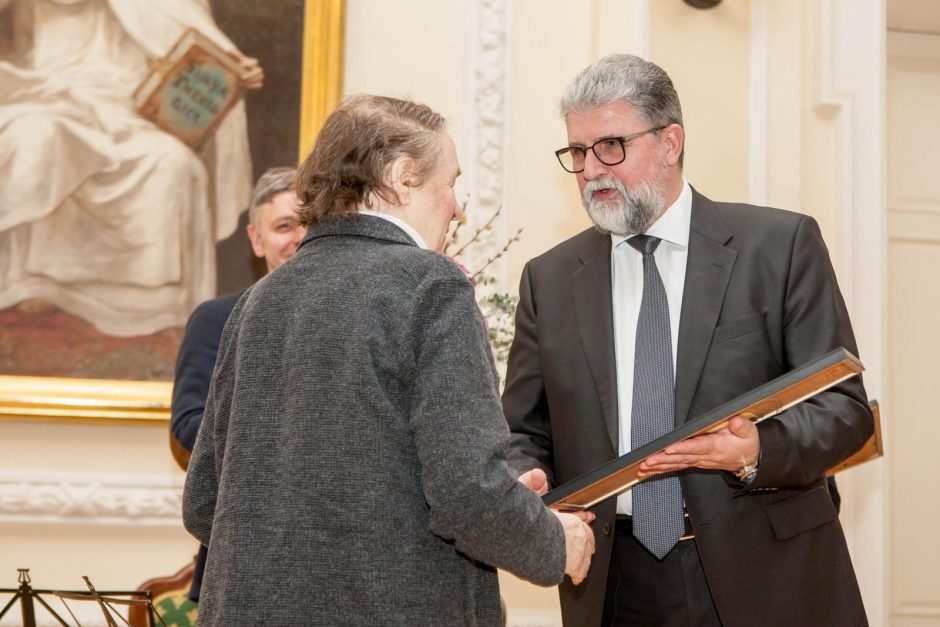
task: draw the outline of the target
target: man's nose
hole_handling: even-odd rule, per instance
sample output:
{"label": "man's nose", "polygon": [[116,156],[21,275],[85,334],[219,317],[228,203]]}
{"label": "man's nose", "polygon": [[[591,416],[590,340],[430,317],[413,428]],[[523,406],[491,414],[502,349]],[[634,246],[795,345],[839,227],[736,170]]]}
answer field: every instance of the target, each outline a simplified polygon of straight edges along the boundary
{"label": "man's nose", "polygon": [[593,180],[608,173],[609,171],[609,167],[601,162],[597,157],[593,150],[590,149],[586,152],[584,165],[583,176],[586,180]]}

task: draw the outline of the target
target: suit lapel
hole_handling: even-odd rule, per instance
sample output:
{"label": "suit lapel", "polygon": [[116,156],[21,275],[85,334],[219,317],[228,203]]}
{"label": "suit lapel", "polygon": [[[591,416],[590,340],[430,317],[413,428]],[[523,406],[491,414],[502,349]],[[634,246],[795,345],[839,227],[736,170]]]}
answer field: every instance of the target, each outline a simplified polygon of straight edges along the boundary
{"label": "suit lapel", "polygon": [[619,440],[615,352],[612,310],[611,282],[610,237],[598,234],[579,256],[580,265],[574,272],[573,276],[576,325],[589,368],[595,384],[614,451],[619,450]]}
{"label": "suit lapel", "polygon": [[712,202],[693,189],[693,194],[689,248],[679,328],[675,390],[676,427],[688,421],[688,412],[699,381],[738,252],[725,246],[733,236],[725,226]]}

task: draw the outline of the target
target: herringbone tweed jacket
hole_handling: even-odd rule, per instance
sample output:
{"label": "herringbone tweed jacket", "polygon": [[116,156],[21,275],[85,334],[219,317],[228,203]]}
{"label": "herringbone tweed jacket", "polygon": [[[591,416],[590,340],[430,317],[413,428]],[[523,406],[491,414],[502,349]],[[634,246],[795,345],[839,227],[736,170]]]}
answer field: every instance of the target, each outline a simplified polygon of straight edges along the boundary
{"label": "herringbone tweed jacket", "polygon": [[204,418],[193,453],[184,492],[183,515],[186,528],[210,549],[199,606],[201,625],[497,625],[501,621],[496,566],[546,586],[562,580],[565,557],[563,528],[537,497],[516,481],[504,461],[509,434],[500,409],[496,375],[472,285],[449,258],[420,248],[393,223],[370,215],[323,220],[309,231],[295,257],[246,291],[225,328]]}

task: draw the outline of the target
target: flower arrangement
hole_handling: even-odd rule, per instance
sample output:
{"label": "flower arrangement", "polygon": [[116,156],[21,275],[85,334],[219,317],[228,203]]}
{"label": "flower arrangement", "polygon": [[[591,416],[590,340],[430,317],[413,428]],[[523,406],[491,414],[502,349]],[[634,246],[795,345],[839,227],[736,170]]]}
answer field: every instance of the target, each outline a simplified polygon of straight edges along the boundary
{"label": "flower arrangement", "polygon": [[[518,296],[498,291],[497,279],[488,272],[496,261],[503,257],[513,243],[519,241],[522,232],[521,228],[498,250],[486,258],[476,270],[470,270],[464,260],[480,256],[475,249],[480,247],[486,238],[491,238],[494,224],[501,212],[501,207],[498,207],[485,223],[474,231],[467,238],[462,232],[465,221],[458,222],[449,235],[443,251],[458,263],[475,287],[477,296],[477,301],[484,319],[492,352],[501,374],[504,370],[514,332],[514,317],[518,300]],[[462,204],[466,214],[467,201]]]}

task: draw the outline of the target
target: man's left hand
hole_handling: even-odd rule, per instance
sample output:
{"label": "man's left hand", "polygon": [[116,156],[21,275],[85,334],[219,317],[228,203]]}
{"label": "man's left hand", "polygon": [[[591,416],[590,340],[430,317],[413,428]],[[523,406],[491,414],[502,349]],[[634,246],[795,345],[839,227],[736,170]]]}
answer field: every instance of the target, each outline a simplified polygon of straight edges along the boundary
{"label": "man's left hand", "polygon": [[702,435],[687,439],[669,446],[665,450],[646,459],[639,467],[638,477],[644,477],[655,474],[682,470],[691,467],[710,469],[719,469],[734,472],[748,464],[753,465],[757,463],[760,450],[760,441],[758,429],[752,421],[735,416],[725,428],[713,434]]}

